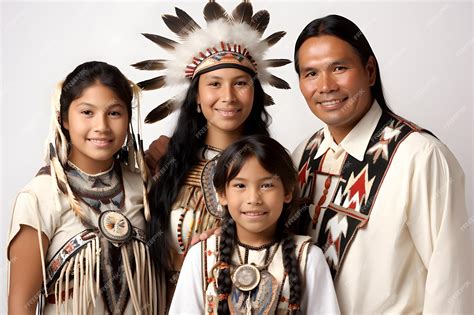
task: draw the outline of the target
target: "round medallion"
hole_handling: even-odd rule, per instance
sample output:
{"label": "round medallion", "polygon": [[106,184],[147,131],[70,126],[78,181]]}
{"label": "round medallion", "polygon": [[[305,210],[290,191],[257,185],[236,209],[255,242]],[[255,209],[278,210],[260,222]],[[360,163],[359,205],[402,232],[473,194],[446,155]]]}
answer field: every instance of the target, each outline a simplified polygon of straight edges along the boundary
{"label": "round medallion", "polygon": [[244,264],[237,267],[232,275],[232,281],[235,286],[240,290],[245,292],[250,291],[257,287],[260,281],[260,272],[258,268],[253,265],[249,264]]}
{"label": "round medallion", "polygon": [[101,233],[105,237],[110,241],[114,243],[123,243],[128,241],[132,236],[132,226],[129,220],[121,213],[111,210],[109,210],[102,213],[99,217],[99,222],[98,226]]}

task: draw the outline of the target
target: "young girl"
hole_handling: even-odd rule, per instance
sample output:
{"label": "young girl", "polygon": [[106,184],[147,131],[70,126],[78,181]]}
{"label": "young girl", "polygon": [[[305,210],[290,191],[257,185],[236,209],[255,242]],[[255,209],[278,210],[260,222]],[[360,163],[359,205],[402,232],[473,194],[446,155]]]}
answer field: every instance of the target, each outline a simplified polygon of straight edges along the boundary
{"label": "young girl", "polygon": [[10,261],[9,310],[11,314],[33,314],[38,303],[40,311],[46,314],[68,313],[73,314],[155,314],[159,312],[157,283],[145,236],[145,214],[149,213],[146,200],[146,171],[143,165],[143,157],[137,146],[131,123],[134,90],[130,81],[115,67],[102,62],[83,63],[69,74],[61,85],[58,99],[53,102],[52,125],[52,135],[48,144],[47,165],[41,169],[33,180],[19,193],[14,204],[9,239],[8,256]]}
{"label": "young girl", "polygon": [[253,14],[252,6],[248,1],[242,2],[230,15],[216,1],[211,1],[204,7],[204,15],[208,25],[207,29],[202,28],[185,12],[176,7],[176,16],[163,15],[166,25],[182,39],[182,43],[151,34],[143,34],[149,39],[173,53],[175,60],[149,60],[135,64],[137,68],[145,70],[169,70],[167,74],[137,84],[146,90],[171,85],[184,84],[187,88],[184,94],[169,100],[152,111],[145,120],[151,122],[161,119],[177,108],[181,108],[176,128],[170,140],[167,153],[159,162],[160,169],[158,181],[151,188],[150,195],[152,220],[150,226],[150,237],[160,240],[151,244],[152,253],[156,258],[161,270],[167,271],[169,303],[170,302],[183,260],[190,246],[193,236],[217,226],[224,213],[218,203],[212,181],[216,158],[223,149],[243,136],[254,134],[269,135],[267,128],[269,117],[264,106],[272,103],[271,98],[262,89],[261,82],[281,88],[290,88],[286,82],[272,75],[265,69],[269,66],[282,66],[290,61],[282,59],[263,60],[263,53],[286,33],[278,32],[261,41],[261,37],[268,23],[269,15],[264,9]]}
{"label": "young girl", "polygon": [[276,141],[266,136],[249,136],[238,141],[227,148],[219,159],[215,170],[214,183],[219,195],[220,203],[226,208],[220,237],[212,236],[202,243],[191,248],[184,263],[169,314],[288,314],[304,314],[339,313],[336,297],[329,269],[320,249],[311,244],[311,239],[306,236],[295,236],[288,231],[288,227],[298,214],[295,210],[297,191],[297,175],[290,157],[284,148]]}

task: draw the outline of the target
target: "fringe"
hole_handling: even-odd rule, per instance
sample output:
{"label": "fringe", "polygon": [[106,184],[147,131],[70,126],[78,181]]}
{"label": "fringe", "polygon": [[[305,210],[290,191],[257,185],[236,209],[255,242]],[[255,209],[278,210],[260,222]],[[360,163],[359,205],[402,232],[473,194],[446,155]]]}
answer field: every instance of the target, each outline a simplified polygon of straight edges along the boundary
{"label": "fringe", "polygon": [[[100,259],[101,249],[99,245],[99,238],[96,238],[79,251],[76,255],[64,264],[58,278],[52,285],[54,289],[54,295],[56,303],[56,314],[68,314],[69,310],[69,306],[72,302],[72,314],[91,314],[97,305],[97,296],[101,299],[100,278]],[[156,271],[152,262],[148,246],[137,240],[132,240],[131,243],[125,244],[121,247],[121,252],[123,264],[123,269],[135,313],[148,315],[163,314],[163,307],[159,307],[165,304],[164,291],[158,291],[158,288],[164,288],[163,277],[157,277]],[[134,254],[134,268],[132,269],[130,253]],[[72,301],[69,300],[70,290],[72,290]]]}

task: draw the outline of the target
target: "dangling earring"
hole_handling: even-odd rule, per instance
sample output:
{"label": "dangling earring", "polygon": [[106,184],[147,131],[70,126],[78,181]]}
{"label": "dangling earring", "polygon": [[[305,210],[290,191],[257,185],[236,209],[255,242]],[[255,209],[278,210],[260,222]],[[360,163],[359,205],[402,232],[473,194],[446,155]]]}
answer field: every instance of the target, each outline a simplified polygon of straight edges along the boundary
{"label": "dangling earring", "polygon": [[198,113],[201,113],[201,104],[197,104],[197,109],[196,109]]}

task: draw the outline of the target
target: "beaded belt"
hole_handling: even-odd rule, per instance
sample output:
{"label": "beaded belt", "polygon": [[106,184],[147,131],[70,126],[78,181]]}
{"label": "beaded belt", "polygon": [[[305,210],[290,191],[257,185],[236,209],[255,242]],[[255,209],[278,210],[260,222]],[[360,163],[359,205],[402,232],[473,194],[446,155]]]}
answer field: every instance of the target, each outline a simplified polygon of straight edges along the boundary
{"label": "beaded belt", "polygon": [[[94,229],[88,229],[78,233],[74,236],[66,243],[58,251],[53,257],[47,265],[46,272],[47,287],[58,277],[62,266],[71,258],[83,247],[94,240],[97,236],[98,230]],[[138,228],[132,226],[132,233],[131,238],[133,238],[146,244],[146,236],[145,232]]]}

